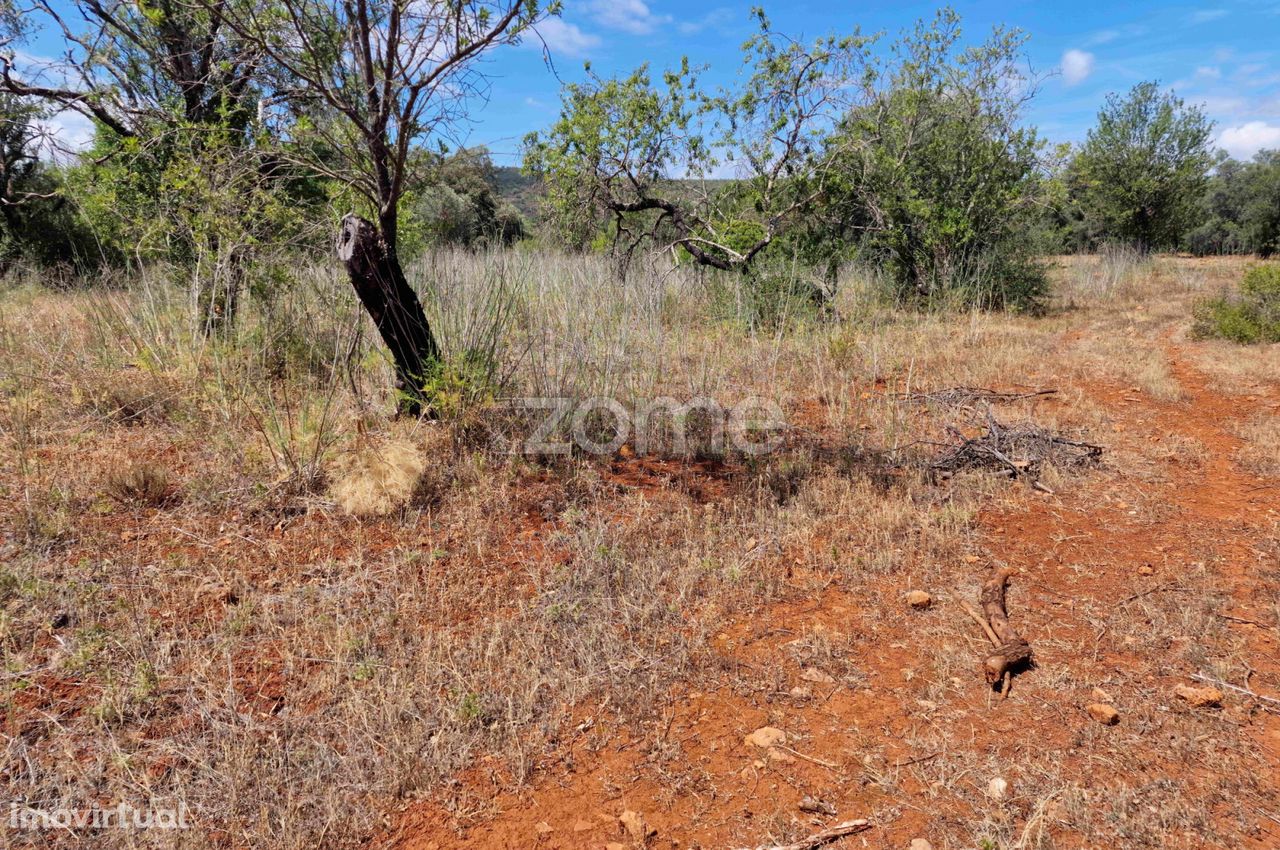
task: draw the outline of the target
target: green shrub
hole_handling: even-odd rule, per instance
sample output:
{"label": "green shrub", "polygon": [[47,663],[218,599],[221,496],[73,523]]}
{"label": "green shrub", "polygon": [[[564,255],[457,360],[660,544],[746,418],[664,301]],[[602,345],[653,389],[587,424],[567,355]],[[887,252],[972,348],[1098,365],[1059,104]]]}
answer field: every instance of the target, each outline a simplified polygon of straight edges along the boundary
{"label": "green shrub", "polygon": [[1280,342],[1280,265],[1255,266],[1245,273],[1238,296],[1223,296],[1203,302],[1196,309],[1194,330],[1198,336],[1222,338],[1243,344],[1270,343]]}

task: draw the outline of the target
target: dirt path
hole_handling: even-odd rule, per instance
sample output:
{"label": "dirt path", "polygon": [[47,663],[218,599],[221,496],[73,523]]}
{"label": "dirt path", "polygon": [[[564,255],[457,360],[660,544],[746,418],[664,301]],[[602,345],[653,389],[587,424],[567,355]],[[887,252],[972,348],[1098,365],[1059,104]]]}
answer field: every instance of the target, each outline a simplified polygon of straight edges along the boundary
{"label": "dirt path", "polygon": [[[1106,409],[1116,443],[1171,448],[1152,479],[1113,467],[1061,496],[1034,496],[981,516],[983,550],[971,562],[943,567],[931,611],[910,612],[892,580],[773,608],[719,636],[717,646],[728,672],[714,688],[679,693],[649,728],[619,729],[595,720],[596,707],[584,707],[577,731],[543,760],[529,789],[513,793],[501,765],[481,763],[464,777],[448,805],[429,800],[409,806],[377,844],[406,849],[640,846],[619,827],[619,813],[639,811],[652,831],[647,846],[725,848],[800,837],[838,819],[872,817],[875,829],[846,841],[847,846],[904,847],[920,836],[939,848],[991,842],[991,846],[1096,846],[1100,835],[1133,847],[1280,847],[1280,717],[1230,693],[1220,709],[1192,709],[1172,696],[1173,687],[1198,672],[1226,671],[1235,683],[1280,699],[1280,652],[1276,623],[1278,490],[1238,469],[1233,423],[1276,402],[1229,397],[1209,389],[1182,346],[1166,341],[1168,360],[1186,398],[1169,404],[1102,381],[1078,387]],[[1038,667],[1018,677],[1008,702],[994,701],[975,671],[982,639],[952,599],[970,593],[992,562],[1017,566],[1010,615],[1036,648]],[[846,670],[827,659],[807,669],[801,651],[824,642],[856,648]],[[1083,706],[1100,698],[1097,688],[1121,711],[1121,724],[1106,728],[1090,720]],[[763,725],[785,730],[788,745],[768,751],[744,743],[744,736]],[[1006,779],[1008,792],[996,800],[989,791],[992,778]],[[801,811],[805,797],[828,808],[825,814]]]}

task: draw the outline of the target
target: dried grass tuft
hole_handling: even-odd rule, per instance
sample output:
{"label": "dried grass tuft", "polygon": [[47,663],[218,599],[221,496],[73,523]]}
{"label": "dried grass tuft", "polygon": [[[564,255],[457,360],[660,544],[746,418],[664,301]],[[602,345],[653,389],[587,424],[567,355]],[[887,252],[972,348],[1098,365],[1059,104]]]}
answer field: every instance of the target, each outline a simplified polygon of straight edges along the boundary
{"label": "dried grass tuft", "polygon": [[365,517],[388,515],[408,505],[426,468],[426,460],[422,452],[411,442],[396,438],[366,438],[361,439],[361,444],[339,459],[330,493],[345,513]]}
{"label": "dried grass tuft", "polygon": [[106,490],[109,495],[120,503],[156,507],[161,507],[176,500],[176,489],[166,468],[157,464],[144,462],[110,472],[106,480]]}

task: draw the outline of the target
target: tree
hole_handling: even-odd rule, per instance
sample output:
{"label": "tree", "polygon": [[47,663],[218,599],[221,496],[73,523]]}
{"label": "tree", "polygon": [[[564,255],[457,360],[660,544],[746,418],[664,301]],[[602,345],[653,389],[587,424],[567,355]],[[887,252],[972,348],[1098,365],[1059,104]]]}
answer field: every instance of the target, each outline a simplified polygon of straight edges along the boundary
{"label": "tree", "polygon": [[1080,202],[1086,216],[1097,222],[1098,229],[1109,238],[1125,241],[1144,251],[1174,247],[1185,230],[1204,191],[1213,159],[1209,143],[1213,124],[1198,107],[1188,107],[1172,92],[1161,92],[1156,82],[1141,82],[1125,96],[1110,95],[1074,164],[1080,180]]}
{"label": "tree", "polygon": [[69,4],[35,0],[17,10],[22,21],[40,20],[60,32],[68,50],[48,66],[19,67],[13,50],[0,51],[0,89],[15,95],[37,98],[83,114],[123,138],[147,135],[152,127],[179,119],[188,124],[247,127],[254,110],[253,84],[261,55],[232,32],[226,20],[252,0],[223,0],[204,6],[179,0],[151,0],[137,3],[114,0],[73,0]]}
{"label": "tree", "polygon": [[[626,77],[566,86],[560,118],[547,133],[526,139],[526,168],[546,181],[551,222],[562,239],[582,247],[606,233],[614,250],[628,255],[642,245],[678,249],[700,264],[726,270],[749,270],[766,251],[782,249],[822,272],[813,296],[821,303],[832,297],[838,265],[860,246],[889,264],[903,292],[928,299],[959,281],[998,280],[989,303],[1032,302],[1043,289],[1043,277],[1024,239],[1038,196],[1039,139],[1020,125],[1022,104],[1033,92],[1017,69],[1023,37],[998,31],[985,46],[960,51],[958,15],[948,8],[896,44],[889,59],[872,52],[873,39],[857,34],[826,37],[806,46],[774,32],[759,12],[759,33],[745,45],[747,80],[736,90],[704,94],[687,62],[655,85],[645,67]],[[723,184],[702,179],[728,162],[737,165],[737,179]]]}
{"label": "tree", "polygon": [[[660,251],[678,249],[698,264],[724,270],[745,269],[820,198],[834,153],[825,140],[860,90],[854,83],[866,65],[869,39],[858,35],[822,38],[807,46],[775,32],[762,12],[755,10],[759,32],[744,45],[747,76],[741,88],[707,95],[698,88],[697,73],[686,60],[655,85],[646,66],[623,78],[603,79],[591,73],[587,82],[564,87],[560,119],[543,134],[531,134],[525,141],[525,168],[545,181],[550,222],[562,241],[583,247],[605,231],[614,250],[627,257],[646,244]],[[723,166],[734,166],[737,178],[729,187],[708,178]]]}
{"label": "tree", "polygon": [[[416,294],[406,280],[397,254],[402,203],[422,177],[412,155],[423,143],[447,136],[465,117],[468,102],[484,94],[487,81],[477,61],[494,48],[515,42],[547,12],[532,0],[281,0],[259,7],[237,8],[226,16],[236,35],[262,53],[274,70],[269,100],[287,111],[292,138],[311,142],[282,148],[281,154],[347,185],[366,201],[374,221],[352,214],[343,220],[338,242],[352,285],[394,357],[403,412],[415,415],[431,410],[423,385],[438,364],[439,350]],[[225,0],[199,0],[210,15]]]}
{"label": "tree", "polygon": [[20,260],[44,267],[75,264],[93,259],[90,241],[66,204],[62,191],[62,176],[56,168],[41,159],[42,151],[48,150],[49,140],[37,121],[45,115],[37,102],[0,92],[0,273],[7,271],[14,262]]}
{"label": "tree", "polygon": [[863,234],[863,249],[892,272],[899,296],[929,301],[943,295],[989,306],[1033,307],[1047,287],[1030,238],[1043,195],[1040,174],[1042,144],[1034,130],[1021,125],[1023,107],[1036,90],[1018,68],[1025,37],[1016,31],[996,30],[984,44],[961,50],[959,16],[945,8],[930,22],[921,22],[895,46],[895,61],[872,97],[845,116],[836,139],[838,167],[828,185],[828,217],[834,225],[853,221]]}
{"label": "tree", "polygon": [[1197,255],[1256,253],[1266,258],[1280,251],[1280,151],[1259,151],[1249,163],[1223,157],[1214,170],[1199,209],[1199,224],[1185,236],[1186,247]]}
{"label": "tree", "polygon": [[[172,262],[190,277],[193,326],[204,333],[231,327],[248,261],[247,244],[254,242],[263,162],[252,148],[251,133],[258,94],[255,84],[263,55],[229,28],[228,18],[253,0],[224,0],[205,6],[183,0],[73,0],[69,3],[29,0],[22,15],[61,33],[66,49],[64,55],[47,63],[19,62],[14,51],[0,52],[0,91],[44,101],[55,110],[71,110],[91,118],[97,130],[92,158],[77,173],[83,210],[102,209],[99,224],[123,241],[113,246],[123,256]],[[215,229],[209,201],[215,193],[220,211]]]}
{"label": "tree", "polygon": [[448,156],[436,157],[428,181],[415,205],[415,212],[421,217],[429,239],[437,244],[450,244],[472,247],[486,245],[508,245],[524,236],[524,225],[519,211],[498,196],[494,168],[489,152],[485,147],[460,149]]}

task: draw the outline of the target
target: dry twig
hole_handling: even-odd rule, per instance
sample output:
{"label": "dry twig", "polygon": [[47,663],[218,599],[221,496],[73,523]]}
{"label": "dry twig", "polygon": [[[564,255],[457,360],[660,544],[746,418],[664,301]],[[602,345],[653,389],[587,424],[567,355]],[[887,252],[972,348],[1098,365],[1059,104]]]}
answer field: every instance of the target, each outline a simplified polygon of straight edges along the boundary
{"label": "dry twig", "polygon": [[872,826],[867,819],[858,819],[837,824],[796,842],[779,845],[763,845],[753,848],[742,848],[742,850],[811,850],[842,837],[867,830]]}

